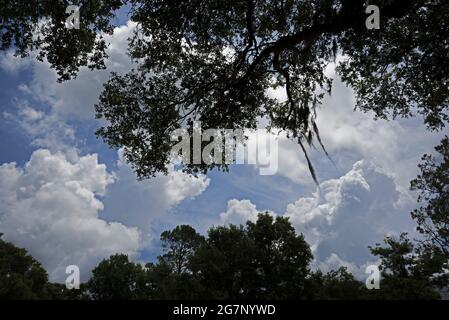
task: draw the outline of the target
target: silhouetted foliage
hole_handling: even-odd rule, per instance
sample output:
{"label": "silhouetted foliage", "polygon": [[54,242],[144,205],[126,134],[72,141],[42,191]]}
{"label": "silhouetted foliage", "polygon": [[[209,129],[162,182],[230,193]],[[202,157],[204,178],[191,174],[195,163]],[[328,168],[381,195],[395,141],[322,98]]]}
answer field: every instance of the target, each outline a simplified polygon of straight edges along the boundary
{"label": "silhouetted foliage", "polygon": [[268,214],[259,214],[257,222],[247,222],[246,227],[232,225],[213,228],[209,230],[206,243],[198,249],[196,254],[192,259],[192,272],[208,291],[208,296],[219,299],[237,299],[244,298],[273,299],[298,298],[302,296],[304,290],[305,280],[309,271],[308,266],[312,256],[310,249],[302,235],[297,235],[288,219],[280,217],[274,218]]}
{"label": "silhouetted foliage", "polygon": [[427,299],[439,299],[440,295],[432,279],[435,272],[442,272],[440,268],[431,265],[432,260],[423,260],[419,250],[415,248],[414,244],[407,238],[406,234],[401,234],[400,239],[395,239],[389,236],[385,240],[385,247],[377,246],[371,249],[372,253],[381,259],[380,269],[382,272],[381,290],[373,290],[372,296],[379,299],[395,299],[404,300]]}
{"label": "silhouetted foliage", "polygon": [[[80,67],[87,66],[92,69],[105,69],[104,60],[107,56],[106,52],[107,44],[104,39],[104,34],[112,34],[113,30],[112,20],[115,10],[119,9],[126,1],[120,0],[75,0],[71,1],[65,0],[41,0],[37,1],[23,0],[0,0],[0,50],[13,49],[17,55],[24,57],[29,55],[30,51],[35,50],[40,61],[46,59],[57,72],[60,80],[67,80],[76,76]],[[65,24],[66,20],[69,16],[66,12],[66,8],[70,5],[77,5],[80,9],[80,29],[68,29]]]}
{"label": "silhouetted foliage", "polygon": [[146,299],[149,297],[148,290],[149,284],[147,280],[146,274],[141,265],[129,261],[127,256],[123,254],[117,254],[100,262],[98,266],[93,269],[91,278],[87,284],[88,293],[96,300],[119,300]]}
{"label": "silhouetted foliage", "polygon": [[[366,0],[315,0],[275,1],[261,0],[215,1],[127,0],[52,1],[0,0],[1,49],[15,48],[22,57],[36,48],[40,59],[46,58],[57,71],[62,81],[75,76],[80,67],[103,68],[107,45],[101,35],[113,31],[114,11],[127,5],[129,9],[129,18],[138,24],[129,43],[129,53],[137,67],[124,75],[113,74],[105,86],[96,109],[97,117],[107,119],[109,123],[96,132],[112,147],[123,147],[124,155],[140,177],[150,177],[159,172],[165,172],[173,142],[168,134],[174,129],[191,125],[193,121],[202,121],[202,128],[254,129],[260,116],[269,119],[268,129],[282,129],[298,142],[305,153],[314,180],[317,176],[303,146],[315,140],[324,148],[316,124],[317,108],[325,95],[331,92],[332,81],[324,71],[341,54],[337,70],[343,81],[355,90],[357,108],[364,111],[373,111],[376,117],[384,118],[422,114],[429,129],[441,129],[448,120],[447,109],[449,99],[448,26],[449,4],[446,0],[376,0],[381,14],[380,30],[367,30]],[[64,26],[68,3],[81,6],[81,28],[69,30]],[[227,164],[185,164],[184,169],[189,172],[205,171],[217,167],[227,171]],[[280,102],[270,97],[267,90],[284,87],[287,100]]]}
{"label": "silhouetted foliage", "polygon": [[[337,64],[337,73],[356,93],[356,109],[373,111],[376,117],[385,118],[421,114],[429,129],[440,130],[449,119],[447,112],[449,97],[449,2],[442,0],[377,0],[381,15],[381,30],[368,30],[365,26],[365,0],[289,0],[285,1],[249,0],[225,1],[116,0],[56,1],[0,0],[0,50],[13,50],[23,58],[35,49],[39,60],[46,59],[57,72],[60,81],[72,79],[83,65],[93,69],[105,69],[106,47],[104,36],[113,32],[114,12],[126,4],[130,6],[129,18],[138,24],[129,43],[129,53],[137,67],[125,75],[113,74],[105,85],[96,109],[96,117],[108,120],[97,132],[110,146],[123,148],[125,156],[140,177],[149,177],[166,171],[172,144],[169,134],[174,129],[191,126],[194,121],[201,121],[202,128],[254,129],[261,117],[268,120],[268,129],[281,129],[298,142],[305,153],[313,178],[317,180],[304,146],[317,141],[325,152],[316,123],[317,109],[325,95],[331,93],[332,81],[324,71],[341,53],[342,59]],[[143,265],[129,261],[127,255],[117,254],[102,261],[92,272],[92,278],[77,291],[66,289],[64,285],[48,283],[47,273],[37,261],[21,249],[0,239],[0,299],[195,299],[200,298],[231,299],[435,299],[440,297],[437,288],[446,286],[449,255],[449,140],[447,136],[437,148],[438,156],[425,155],[420,166],[421,173],[412,183],[412,189],[419,191],[419,202],[423,205],[412,213],[424,238],[414,243],[403,234],[399,239],[385,238],[385,245],[371,248],[372,253],[381,259],[382,277],[381,290],[368,291],[344,269],[323,273],[308,270],[313,255],[302,235],[297,235],[288,219],[261,214],[256,222],[247,222],[245,226],[230,225],[210,228],[206,239],[189,226],[183,225],[160,235],[164,251],[156,263]],[[81,29],[69,29],[65,25],[68,4],[80,5]],[[227,165],[186,165],[183,170],[194,173],[205,172],[216,166],[227,171]],[[267,92],[278,87],[285,88],[286,101],[275,100]]]}
{"label": "silhouetted foliage", "polygon": [[17,248],[13,244],[6,242],[1,239],[2,234],[0,232],[0,299],[9,299],[13,300],[26,299],[47,299],[51,297],[51,289],[49,286],[47,273],[40,263],[27,253],[25,249]]}
{"label": "silhouetted foliage", "polygon": [[384,247],[371,248],[372,253],[380,258],[382,274],[381,290],[369,290],[343,267],[326,273],[309,270],[312,254],[302,235],[297,235],[288,219],[281,217],[274,218],[267,213],[259,215],[257,221],[238,226],[233,225],[212,227],[205,238],[197,233],[191,226],[183,225],[162,233],[163,253],[155,263],[142,264],[130,261],[125,254],[113,255],[99,263],[92,271],[92,277],[77,290],[69,290],[62,284],[49,284],[45,270],[23,250],[6,243],[0,242],[0,299],[37,299],[74,300],[83,299],[106,300],[161,299],[313,299],[320,300],[336,299],[340,300],[359,299],[440,299],[438,288],[442,287],[441,278],[435,275],[442,272],[441,264],[435,263],[435,259],[420,247],[416,247],[404,234],[398,240],[386,238]]}
{"label": "silhouetted foliage", "polygon": [[[96,109],[97,117],[108,119],[108,124],[96,132],[112,147],[124,147],[124,156],[134,167],[139,177],[149,177],[158,172],[166,172],[172,142],[168,133],[177,128],[191,126],[193,121],[201,121],[202,128],[223,128],[236,129],[255,128],[260,117],[268,119],[268,128],[285,130],[306,151],[304,144],[311,144],[314,138],[321,143],[316,123],[317,109],[323,97],[331,91],[331,80],[324,71],[335,59],[338,52],[344,57],[337,69],[344,82],[355,90],[357,101],[356,107],[364,111],[374,111],[376,117],[409,116],[416,111],[424,116],[429,128],[440,129],[448,119],[446,112],[449,96],[447,55],[449,31],[448,24],[449,4],[445,1],[416,0],[412,1],[392,0],[376,1],[381,13],[381,30],[366,30],[365,0],[229,1],[165,1],[132,2],[131,19],[139,25],[130,43],[129,53],[138,63],[138,67],[125,75],[114,74],[106,84]],[[196,165],[191,162],[183,168],[189,172],[205,171],[215,167],[227,169],[227,165]],[[284,103],[271,98],[267,89],[284,87],[287,98]],[[312,176],[316,179],[313,167],[309,161]]]}
{"label": "silhouetted foliage", "polygon": [[306,292],[305,299],[325,300],[347,300],[368,299],[368,291],[363,283],[355,279],[353,275],[349,273],[345,267],[342,267],[338,269],[331,271],[325,274],[319,270],[310,274],[310,275],[307,279]]}
{"label": "silhouetted foliage", "polygon": [[412,212],[411,216],[417,223],[417,231],[423,236],[414,243],[404,233],[397,239],[390,237],[385,238],[385,247],[378,245],[370,250],[373,254],[380,257],[381,261],[382,275],[381,290],[373,292],[375,297],[385,299],[435,299],[440,297],[439,289],[447,288],[449,277],[448,271],[449,263],[449,140],[446,136],[435,149],[438,155],[431,155],[427,154],[422,157],[422,162],[419,166],[421,172],[411,183],[411,189],[418,192],[418,201],[422,206]]}
{"label": "silhouetted foliage", "polygon": [[199,246],[205,241],[204,237],[198,234],[192,226],[185,225],[181,225],[170,231],[164,231],[161,235],[162,246],[164,250],[164,254],[159,257],[161,264],[163,264],[170,268],[171,272],[179,275],[188,272],[190,259],[195,253]]}
{"label": "silhouetted foliage", "polygon": [[411,182],[411,189],[419,192],[418,202],[424,205],[413,212],[412,216],[418,224],[418,231],[425,236],[424,244],[431,247],[445,256],[446,260],[449,260],[449,139],[447,135],[435,149],[438,155],[423,155],[422,162],[419,166],[421,172],[416,179]]}

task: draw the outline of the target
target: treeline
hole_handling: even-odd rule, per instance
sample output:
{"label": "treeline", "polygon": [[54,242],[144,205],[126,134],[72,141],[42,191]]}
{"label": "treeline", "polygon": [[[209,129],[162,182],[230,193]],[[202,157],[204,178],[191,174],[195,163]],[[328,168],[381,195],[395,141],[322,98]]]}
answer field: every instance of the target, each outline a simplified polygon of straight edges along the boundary
{"label": "treeline", "polygon": [[301,235],[297,234],[288,219],[281,217],[274,218],[268,214],[259,214],[257,222],[248,221],[245,226],[230,225],[211,228],[205,238],[190,226],[182,225],[161,234],[163,253],[156,262],[144,265],[130,261],[126,255],[116,254],[100,262],[92,271],[92,277],[78,289],[68,290],[64,284],[49,283],[47,274],[43,267],[23,249],[18,248],[0,239],[0,299],[89,299],[98,300],[121,299],[436,299],[440,298],[437,287],[431,278],[419,273],[420,268],[410,256],[413,244],[403,237],[398,241],[387,239],[386,246],[373,248],[372,252],[381,258],[384,270],[379,290],[369,290],[344,268],[325,273],[310,270],[309,265],[313,257],[309,246]]}
{"label": "treeline", "polygon": [[130,261],[126,255],[116,254],[100,262],[92,271],[92,277],[77,290],[67,290],[64,284],[49,283],[47,273],[41,265],[24,250],[0,239],[0,299],[91,299],[95,300],[116,299],[440,299],[440,293],[448,286],[449,236],[449,140],[447,136],[436,148],[437,156],[424,155],[419,166],[421,172],[411,184],[411,189],[418,192],[418,202],[421,206],[411,213],[417,224],[417,231],[423,235],[420,240],[410,240],[404,233],[398,239],[387,237],[383,244],[369,248],[374,256],[379,257],[381,274],[380,289],[369,290],[344,268],[325,273],[311,270],[310,266],[313,256],[309,246],[301,234],[297,234],[288,219],[283,217],[274,217],[267,213],[260,213],[256,222],[248,221],[244,226],[229,225],[210,228],[206,238],[189,225],[182,225],[161,234],[162,254],[156,261],[144,265]]}

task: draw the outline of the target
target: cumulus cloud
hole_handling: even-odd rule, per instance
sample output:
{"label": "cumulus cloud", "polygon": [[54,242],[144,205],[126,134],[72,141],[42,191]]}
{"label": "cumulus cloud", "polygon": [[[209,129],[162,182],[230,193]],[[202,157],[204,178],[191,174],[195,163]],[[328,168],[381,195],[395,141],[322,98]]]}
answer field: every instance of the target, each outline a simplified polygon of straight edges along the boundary
{"label": "cumulus cloud", "polygon": [[25,247],[35,257],[42,262],[53,280],[64,280],[66,266],[72,264],[78,265],[84,278],[88,276],[91,270],[101,259],[118,252],[135,256],[139,248],[139,231],[116,222],[107,222],[99,217],[99,212],[104,209],[100,197],[106,193],[107,186],[113,182],[113,177],[107,173],[105,165],[99,164],[96,154],[80,157],[74,162],[69,161],[62,153],[52,153],[47,150],[41,149],[34,152],[24,168],[17,167],[15,163],[4,164],[0,166],[0,229],[5,235],[6,239],[21,247]]}
{"label": "cumulus cloud", "polygon": [[[378,263],[377,258],[371,255],[368,247],[382,242],[386,235],[397,235],[402,232],[414,233],[414,224],[409,214],[412,208],[408,203],[402,201],[403,193],[394,176],[369,161],[364,160],[355,162],[347,173],[336,179],[331,179],[323,181],[315,193],[308,197],[301,197],[296,201],[287,205],[284,217],[288,217],[298,232],[302,233],[311,247],[315,258],[311,267],[326,272],[344,266],[357,277],[361,279],[365,277],[365,269],[367,265]],[[233,199],[228,201],[227,209],[219,215],[221,223],[244,224],[247,220],[256,221],[258,212],[265,211],[258,209],[249,199],[241,200]]]}
{"label": "cumulus cloud", "polygon": [[298,144],[287,137],[285,133],[278,130],[269,131],[260,127],[257,131],[253,130],[246,130],[244,134],[248,138],[245,142],[245,155],[244,164],[254,165],[254,169],[258,170],[259,175],[278,175],[283,176],[298,184],[306,185],[313,182],[303,154]]}
{"label": "cumulus cloud", "polygon": [[375,257],[371,257],[372,259],[364,264],[360,265],[350,262],[342,260],[337,254],[333,253],[323,261],[315,260],[311,262],[311,268],[315,270],[320,270],[325,273],[329,272],[333,270],[336,270],[342,267],[346,268],[348,272],[349,272],[357,279],[363,282],[366,280],[368,275],[366,271],[368,266],[373,265],[380,265],[380,260],[376,259]]}
{"label": "cumulus cloud", "polygon": [[237,225],[241,224],[245,224],[247,220],[253,221],[257,220],[257,216],[258,212],[255,205],[249,200],[244,200],[230,199],[227,204],[227,210],[221,213],[220,216],[221,222],[225,224],[235,224]]}
{"label": "cumulus cloud", "polygon": [[73,118],[83,120],[94,119],[94,105],[96,104],[104,82],[108,80],[111,71],[119,73],[124,73],[131,69],[132,63],[131,58],[127,55],[128,39],[132,34],[136,24],[130,21],[125,25],[115,28],[113,35],[104,35],[105,40],[110,44],[107,50],[108,58],[105,62],[108,69],[92,71],[86,68],[81,68],[76,78],[72,80],[61,83],[57,82],[57,73],[50,66],[48,62],[41,62],[34,59],[35,52],[31,54],[31,57],[24,59],[15,56],[10,52],[4,55],[0,59],[0,68],[5,71],[12,73],[25,68],[32,69],[32,79],[27,83],[21,84],[19,88],[23,93],[29,94],[31,98],[49,105],[54,113],[61,119]]}
{"label": "cumulus cloud", "polygon": [[22,168],[13,163],[0,165],[0,232],[4,233],[7,240],[26,249],[41,262],[49,272],[52,280],[61,281],[65,278],[65,266],[72,264],[79,265],[84,279],[88,277],[93,267],[103,258],[115,253],[126,253],[132,258],[137,258],[140,249],[153,239],[150,228],[155,218],[159,218],[181,202],[199,195],[208,187],[210,180],[204,176],[196,177],[170,169],[168,175],[160,175],[151,180],[137,181],[135,174],[127,164],[120,159],[118,169],[113,174],[108,173],[105,165],[98,163],[97,155],[78,156],[76,152],[68,154],[60,152],[54,153],[46,149],[39,149],[33,153],[26,165]]}
{"label": "cumulus cloud", "polygon": [[[395,176],[399,188],[406,193],[410,181],[417,173],[417,164],[422,154],[432,152],[433,146],[437,145],[441,137],[441,133],[426,131],[422,118],[400,119],[390,121],[379,119],[375,121],[373,112],[364,113],[358,110],[354,110],[355,98],[354,92],[344,84],[335,73],[335,65],[331,65],[326,71],[328,75],[334,78],[332,95],[325,98],[322,105],[317,108],[317,123],[323,143],[336,163],[336,169],[320,150],[309,149],[310,155],[317,170],[318,178],[327,179],[326,175],[336,172],[345,172],[351,169],[352,164],[360,159],[368,159],[386,170]],[[286,177],[299,184],[309,185],[313,184],[302,151],[296,143],[281,136],[279,142],[279,174]],[[269,91],[270,96],[281,101],[286,99],[284,88]]]}
{"label": "cumulus cloud", "polygon": [[255,204],[254,204],[249,200],[245,199],[241,200],[235,199],[230,199],[227,204],[227,208],[225,212],[220,213],[220,219],[221,223],[226,224],[245,225],[248,220],[253,222],[257,221],[257,217],[259,213],[268,213],[269,215],[276,216],[274,212],[270,210],[261,210],[257,209]]}
{"label": "cumulus cloud", "polygon": [[[303,234],[310,245],[315,257],[311,267],[326,272],[343,266],[360,279],[366,278],[365,269],[367,265],[378,263],[377,258],[371,255],[368,247],[382,242],[386,235],[397,235],[402,232],[414,233],[414,224],[409,214],[412,208],[408,202],[402,201],[404,194],[402,190],[398,185],[395,177],[370,161],[362,160],[355,163],[347,173],[336,179],[324,180],[310,197],[302,197],[292,203],[288,204],[283,216],[288,217],[298,232]],[[249,200],[241,200],[233,199],[228,201],[227,209],[219,215],[221,223],[243,224],[248,220],[255,221],[259,212],[263,211]]]}
{"label": "cumulus cloud", "polygon": [[304,154],[298,144],[285,136],[285,134],[281,134],[278,139],[279,147],[279,153],[278,160],[279,158],[278,174],[283,176],[298,184],[309,185],[313,183],[308,166],[307,166]]}
{"label": "cumulus cloud", "polygon": [[386,235],[395,235],[406,231],[413,232],[413,223],[408,213],[411,208],[402,206],[400,199],[401,193],[393,177],[369,161],[358,161],[353,166],[351,170],[338,179],[332,179],[322,182],[318,190],[310,197],[303,197],[288,205],[285,214],[299,231],[303,233],[311,246],[318,264],[327,262],[334,265],[339,261],[344,265],[362,266],[373,259],[369,252],[368,247],[382,241]]}
{"label": "cumulus cloud", "polygon": [[160,174],[150,179],[140,181],[136,179],[136,175],[132,169],[125,161],[119,152],[118,168],[115,172],[116,182],[108,188],[108,193],[104,199],[105,207],[104,217],[109,220],[119,221],[131,226],[137,226],[143,230],[148,230],[155,218],[159,218],[172,208],[178,205],[183,201],[188,199],[192,199],[201,194],[206,190],[210,183],[210,179],[205,176],[201,175],[197,177],[175,170],[170,166],[168,175]]}

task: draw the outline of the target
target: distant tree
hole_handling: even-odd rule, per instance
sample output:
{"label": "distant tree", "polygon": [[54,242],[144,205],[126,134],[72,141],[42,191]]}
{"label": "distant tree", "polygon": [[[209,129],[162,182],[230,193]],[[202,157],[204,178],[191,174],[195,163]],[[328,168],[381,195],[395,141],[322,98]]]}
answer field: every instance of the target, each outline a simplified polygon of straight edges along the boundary
{"label": "distant tree", "polygon": [[0,299],[8,299],[12,300],[27,299],[47,299],[51,298],[50,292],[51,290],[47,273],[40,263],[27,253],[25,249],[19,248],[1,239],[2,234],[0,232]]}
{"label": "distant tree", "polygon": [[354,278],[352,274],[348,272],[345,267],[340,267],[342,268],[325,273],[319,270],[312,273],[310,275],[307,279],[306,286],[306,292],[305,299],[318,300],[356,300],[365,299],[366,290],[364,284]]}
{"label": "distant tree", "polygon": [[154,299],[164,299],[175,300],[179,299],[183,300],[194,299],[207,299],[212,298],[208,295],[207,291],[199,281],[188,270],[180,274],[173,272],[172,268],[161,260],[157,264],[150,263],[146,265],[149,281],[151,288],[151,297]]}
{"label": "distant tree", "polygon": [[449,283],[449,155],[449,139],[447,135],[435,149],[438,153],[434,155],[425,154],[422,158],[422,162],[419,166],[420,172],[416,179],[411,181],[411,189],[418,192],[418,203],[422,205],[411,213],[412,218],[417,222],[417,231],[423,236],[412,242],[404,233],[397,239],[386,237],[384,248],[378,244],[375,248],[370,248],[372,253],[381,258],[382,277],[381,290],[373,290],[369,296],[386,299],[435,299],[440,297],[440,290],[446,290]]}
{"label": "distant tree", "polygon": [[49,295],[51,300],[91,300],[92,298],[88,291],[86,283],[81,283],[79,289],[68,289],[65,283],[51,283],[49,289]]}
{"label": "distant tree", "polygon": [[304,280],[309,272],[309,264],[313,257],[309,246],[302,234],[297,235],[294,228],[287,218],[281,217],[273,218],[271,215],[267,214],[259,214],[256,222],[248,221],[246,228],[249,238],[254,241],[256,248],[257,269],[256,270],[259,284],[257,296],[276,299],[290,298],[299,297],[304,289]]}
{"label": "distant tree", "polygon": [[93,269],[91,278],[86,285],[89,294],[96,300],[121,300],[144,299],[148,299],[151,295],[149,282],[145,271],[140,264],[133,263],[128,260],[128,256],[123,254],[116,254],[102,261]]}
{"label": "distant tree", "polygon": [[185,225],[181,225],[170,231],[164,231],[161,235],[161,240],[164,254],[158,258],[170,268],[173,273],[179,275],[188,271],[188,266],[190,259],[200,245],[205,241],[204,237],[197,233],[191,226]]}
{"label": "distant tree", "polygon": [[194,273],[209,291],[210,297],[230,299],[244,298],[263,299],[280,299],[301,297],[304,291],[305,279],[309,272],[308,266],[312,257],[310,249],[302,235],[297,235],[288,219],[280,217],[273,218],[270,214],[259,214],[257,222],[247,222],[246,227],[234,225],[210,228],[206,242],[192,259],[192,268]]}
{"label": "distant tree", "polygon": [[429,155],[427,154],[422,157],[422,162],[419,166],[421,172],[416,179],[411,182],[411,189],[418,191],[418,203],[422,203],[421,207],[412,212],[412,216],[418,224],[417,230],[425,237],[423,244],[434,249],[442,254],[449,260],[449,138],[446,136],[436,148],[438,155]]}
{"label": "distant tree", "polygon": [[[433,282],[433,277],[439,269],[439,265],[435,265],[433,259],[425,255],[407,238],[406,234],[401,234],[398,240],[391,237],[386,237],[384,247],[378,245],[370,249],[372,253],[380,258],[381,262],[380,266],[381,276],[380,290],[371,290],[369,297],[377,299],[399,300],[424,299],[439,299],[440,295],[436,285],[438,282]],[[423,259],[424,256],[429,259]]]}
{"label": "distant tree", "polygon": [[201,244],[205,241],[204,237],[197,233],[195,229],[187,225],[180,225],[169,231],[164,231],[161,235],[161,239],[163,254],[159,256],[156,264],[150,263],[146,265],[150,284],[153,290],[153,296],[158,299],[193,299],[202,297],[202,287],[192,275],[190,264],[190,260]]}

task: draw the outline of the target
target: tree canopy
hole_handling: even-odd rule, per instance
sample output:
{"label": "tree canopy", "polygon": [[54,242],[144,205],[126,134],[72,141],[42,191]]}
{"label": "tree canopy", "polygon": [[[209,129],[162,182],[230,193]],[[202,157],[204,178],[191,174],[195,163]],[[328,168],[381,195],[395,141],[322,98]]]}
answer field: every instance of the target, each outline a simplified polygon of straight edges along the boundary
{"label": "tree canopy", "polygon": [[213,228],[209,230],[206,243],[198,249],[197,253],[192,259],[192,271],[209,291],[210,296],[223,299],[253,298],[266,299],[298,298],[303,294],[306,276],[309,272],[309,266],[312,256],[309,246],[305,241],[302,235],[296,235],[291,223],[285,218],[280,217],[274,218],[268,214],[260,214],[256,223],[248,221],[245,227],[232,225]]}
{"label": "tree canopy", "polygon": [[411,182],[411,189],[419,192],[418,201],[422,206],[413,212],[412,217],[418,222],[418,231],[425,236],[424,242],[438,250],[449,260],[449,139],[447,135],[435,149],[437,152],[436,156],[427,154],[422,157],[422,162],[419,166],[421,172],[416,179]]}
{"label": "tree canopy", "polygon": [[[376,0],[381,15],[380,30],[367,30],[366,0],[292,0],[280,1],[248,0],[228,1],[112,0],[69,1],[80,6],[81,28],[68,30],[64,24],[67,1],[11,1],[1,0],[1,49],[14,48],[23,55],[36,48],[40,58],[46,58],[57,71],[62,81],[72,78],[81,66],[103,69],[107,46],[101,34],[112,33],[115,10],[127,5],[129,18],[138,24],[129,42],[129,53],[137,67],[126,74],[113,74],[105,86],[96,109],[97,117],[109,120],[97,133],[112,147],[123,147],[125,156],[140,177],[150,177],[158,172],[166,172],[172,144],[169,133],[174,129],[191,125],[193,121],[201,121],[203,128],[249,129],[257,127],[258,118],[268,119],[268,129],[284,129],[291,138],[297,140],[305,152],[304,144],[316,141],[323,146],[316,123],[320,103],[325,95],[331,92],[332,80],[326,74],[325,69],[334,63],[337,55],[342,55],[336,70],[343,81],[355,90],[357,108],[363,111],[373,111],[376,117],[384,118],[422,114],[429,129],[441,129],[448,120],[447,110],[449,95],[448,69],[449,5],[445,0]],[[283,87],[287,97],[286,101],[279,101],[268,95],[268,89]],[[204,171],[216,166],[187,164],[184,169],[191,172]],[[222,164],[218,168],[226,169],[228,165]]]}
{"label": "tree canopy", "polygon": [[[29,55],[32,50],[36,51],[38,60],[46,59],[57,72],[60,81],[69,80],[76,76],[80,67],[86,66],[92,69],[105,69],[104,61],[107,56],[106,52],[107,44],[104,39],[104,34],[113,34],[113,19],[115,11],[125,3],[121,0],[91,0],[87,1],[79,0],[72,1],[64,0],[60,1],[48,0],[31,1],[27,0],[0,0],[0,50],[13,49],[17,55],[24,57]],[[66,12],[68,5],[78,5],[80,13],[80,29],[71,29],[66,26],[66,19],[70,16]]]}
{"label": "tree canopy", "polygon": [[310,264],[313,258],[310,248],[301,234],[297,234],[288,219],[281,217],[276,218],[266,213],[260,213],[256,222],[247,221],[246,225],[229,225],[210,228],[206,237],[200,236],[192,226],[182,225],[161,234],[162,254],[156,262],[142,263],[130,261],[129,256],[119,253],[102,260],[92,271],[91,278],[76,290],[68,290],[64,284],[49,283],[47,274],[40,264],[23,250],[0,239],[0,299],[120,300],[207,299],[239,299],[278,300],[285,299],[334,300],[355,299],[359,300],[374,299],[441,299],[440,290],[447,285],[438,274],[444,273],[443,265],[427,251],[411,242],[404,233],[399,239],[386,238],[385,245],[371,248],[372,253],[380,258],[381,279],[380,290],[368,290],[363,282],[357,279],[344,267],[324,273],[320,270],[311,270]]}
{"label": "tree canopy", "polygon": [[88,291],[92,298],[96,300],[121,300],[146,299],[146,290],[147,284],[144,271],[141,265],[129,261],[127,256],[123,254],[116,254],[102,261],[93,269],[91,278],[87,284]]}
{"label": "tree canopy", "polygon": [[[365,26],[365,1],[258,1],[231,1],[184,2],[156,1],[131,9],[131,17],[139,26],[130,44],[129,54],[140,63],[138,68],[125,75],[114,75],[106,85],[96,108],[98,117],[104,117],[110,123],[97,132],[110,145],[124,148],[124,154],[141,177],[152,176],[155,172],[164,171],[169,160],[170,138],[167,132],[199,120],[204,128],[226,128],[235,129],[256,128],[259,116],[269,120],[268,129],[283,129],[304,148],[303,143],[321,142],[316,122],[317,108],[325,94],[331,93],[332,79],[326,76],[325,69],[334,62],[338,53],[345,58],[336,68],[342,79],[355,90],[357,100],[356,107],[364,111],[374,111],[376,117],[409,116],[415,111],[422,113],[428,126],[433,129],[441,128],[447,119],[446,111],[449,95],[447,60],[449,31],[447,17],[449,6],[446,1],[377,1],[382,17],[381,30],[368,30]],[[269,97],[268,88],[285,87],[287,101],[279,101]],[[210,166],[197,166],[189,164],[186,169],[207,171]],[[314,171],[309,160],[312,176]]]}
{"label": "tree canopy", "polygon": [[395,299],[399,298],[408,299],[436,298],[440,296],[436,288],[447,288],[449,281],[449,185],[449,139],[447,135],[436,148],[436,154],[425,154],[422,158],[422,162],[418,165],[420,172],[416,179],[411,181],[411,189],[418,192],[418,202],[421,206],[410,214],[417,224],[416,228],[421,236],[413,242],[404,233],[398,238],[386,237],[384,247],[378,245],[370,249],[372,253],[380,258],[383,279],[382,285],[388,289],[379,293],[387,299]]}
{"label": "tree canopy", "polygon": [[0,232],[0,299],[45,299],[50,297],[50,291],[48,285],[48,277],[47,273],[40,263],[27,253],[25,249],[19,248],[1,239],[2,234]]}
{"label": "tree canopy", "polygon": [[382,272],[381,290],[374,290],[373,294],[376,298],[392,300],[398,299],[403,300],[436,299],[440,299],[440,294],[438,291],[438,283],[434,281],[434,275],[442,272],[441,265],[437,263],[418,248],[408,239],[406,234],[401,234],[398,239],[387,237],[385,240],[385,247],[378,245],[370,249],[373,254],[381,259],[380,269]]}

